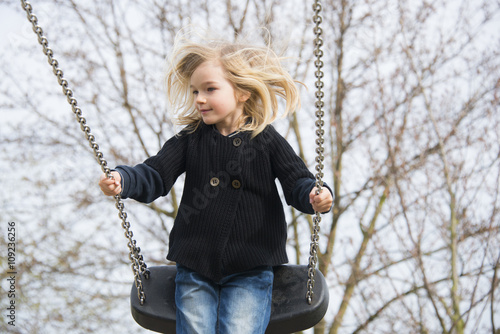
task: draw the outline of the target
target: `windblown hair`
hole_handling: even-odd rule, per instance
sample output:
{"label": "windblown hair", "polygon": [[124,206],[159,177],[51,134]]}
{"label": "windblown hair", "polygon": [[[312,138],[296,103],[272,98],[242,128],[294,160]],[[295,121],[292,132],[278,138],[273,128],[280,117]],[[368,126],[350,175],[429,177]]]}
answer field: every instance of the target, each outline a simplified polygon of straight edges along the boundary
{"label": "windblown hair", "polygon": [[257,47],[223,41],[212,41],[204,43],[196,43],[191,41],[178,39],[170,56],[166,76],[167,96],[176,116],[176,123],[180,125],[186,125],[188,130],[195,131],[202,121],[201,116],[195,107],[195,100],[190,88],[190,78],[199,65],[207,61],[217,61],[222,65],[227,79],[233,84],[236,94],[250,93],[250,98],[244,103],[242,125],[241,131],[251,131],[254,138],[278,117],[278,96],[283,98],[286,104],[283,116],[296,110],[300,105],[300,98],[296,83],[281,64],[281,59],[268,47]]}

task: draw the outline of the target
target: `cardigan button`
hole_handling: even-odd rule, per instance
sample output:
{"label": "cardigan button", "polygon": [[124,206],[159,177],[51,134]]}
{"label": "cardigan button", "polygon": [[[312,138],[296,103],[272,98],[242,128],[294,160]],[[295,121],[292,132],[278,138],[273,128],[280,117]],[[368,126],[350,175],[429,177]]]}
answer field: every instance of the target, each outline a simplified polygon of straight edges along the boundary
{"label": "cardigan button", "polygon": [[235,189],[239,189],[241,186],[241,182],[238,180],[233,180],[232,183],[233,188]]}
{"label": "cardigan button", "polygon": [[213,177],[210,181],[210,185],[214,187],[218,186],[220,182],[218,178],[217,177]]}
{"label": "cardigan button", "polygon": [[233,139],[233,144],[235,147],[239,147],[242,143],[242,139],[238,137],[237,137]]}

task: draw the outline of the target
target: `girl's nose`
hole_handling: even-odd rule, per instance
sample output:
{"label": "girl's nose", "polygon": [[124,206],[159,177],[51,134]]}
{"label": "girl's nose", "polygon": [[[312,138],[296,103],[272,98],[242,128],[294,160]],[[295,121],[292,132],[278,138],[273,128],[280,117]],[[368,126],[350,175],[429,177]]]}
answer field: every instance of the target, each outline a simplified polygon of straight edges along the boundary
{"label": "girl's nose", "polygon": [[199,93],[198,92],[196,99],[196,103],[200,104],[204,104],[206,101],[206,99],[203,94]]}

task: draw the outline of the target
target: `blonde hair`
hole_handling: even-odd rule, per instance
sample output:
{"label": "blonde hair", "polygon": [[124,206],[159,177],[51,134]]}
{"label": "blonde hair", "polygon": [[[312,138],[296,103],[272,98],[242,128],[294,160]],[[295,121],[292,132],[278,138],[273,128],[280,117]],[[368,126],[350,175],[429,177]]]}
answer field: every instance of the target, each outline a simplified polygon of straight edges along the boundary
{"label": "blonde hair", "polygon": [[300,98],[296,83],[282,65],[281,60],[269,47],[257,47],[223,41],[211,41],[203,43],[198,43],[183,38],[177,39],[170,57],[166,76],[167,96],[176,116],[176,124],[185,125],[192,131],[196,130],[202,121],[201,116],[195,108],[194,98],[190,88],[190,78],[194,71],[203,63],[207,61],[216,61],[221,64],[225,72],[226,77],[234,86],[236,94],[250,94],[249,99],[244,103],[242,125],[241,131],[252,131],[252,137],[256,136],[278,117],[278,96],[283,98],[285,102],[284,116],[294,111],[300,106]]}

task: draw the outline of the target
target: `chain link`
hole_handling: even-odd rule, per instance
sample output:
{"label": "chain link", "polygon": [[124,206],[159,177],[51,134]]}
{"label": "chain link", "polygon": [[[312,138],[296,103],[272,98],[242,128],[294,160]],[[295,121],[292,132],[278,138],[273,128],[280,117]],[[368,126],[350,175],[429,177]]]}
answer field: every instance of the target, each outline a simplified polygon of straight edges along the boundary
{"label": "chain link", "polygon": [[[109,178],[113,178],[111,171],[99,148],[94,136],[83,115],[82,111],[78,106],[77,100],[73,96],[73,92],[69,87],[68,81],[63,76],[63,72],[59,67],[58,61],[54,58],[52,49],[49,46],[48,40],[43,34],[43,30],[38,23],[38,19],[33,13],[33,9],[31,5],[28,1],[21,0],[21,4],[24,10],[27,14],[27,18],[31,22],[33,30],[38,38],[38,42],[43,46],[43,53],[47,56],[48,62],[51,66],[61,88],[76,117],[81,129],[84,133],[102,170]],[[116,207],[119,211],[119,216],[122,221],[122,226],[125,231],[125,235],[128,240],[129,258],[132,262],[131,266],[133,271],[135,283],[141,305],[145,302],[146,297],[144,291],[140,274],[142,273],[146,279],[149,278],[149,271],[143,257],[140,253],[140,249],[133,238],[133,234],[130,228],[130,224],[127,220],[127,215],[120,195],[115,195]]]}
{"label": "chain link", "polygon": [[[317,155],[316,160],[316,179],[317,195],[321,192],[323,185],[322,177],[323,179],[324,143],[324,123],[323,119],[324,113],[323,109],[324,105],[323,99],[324,93],[322,90],[324,86],[323,79],[324,74],[322,70],[323,64],[322,58],[323,52],[321,48],[323,44],[321,22],[322,24],[322,18],[320,14],[322,9],[321,1],[315,0],[313,7],[314,12],[313,21],[315,24],[313,31],[315,35],[314,44],[315,65],[316,69],[315,73],[316,81],[315,85],[316,89],[315,95],[316,99],[315,108],[316,106],[316,133],[317,137],[316,142],[317,147],[316,150]],[[321,216],[321,212],[316,212],[313,218],[313,228],[311,238],[309,263],[308,266],[308,276],[306,298],[308,305],[312,303],[314,283],[315,271],[318,260],[318,247]]]}

